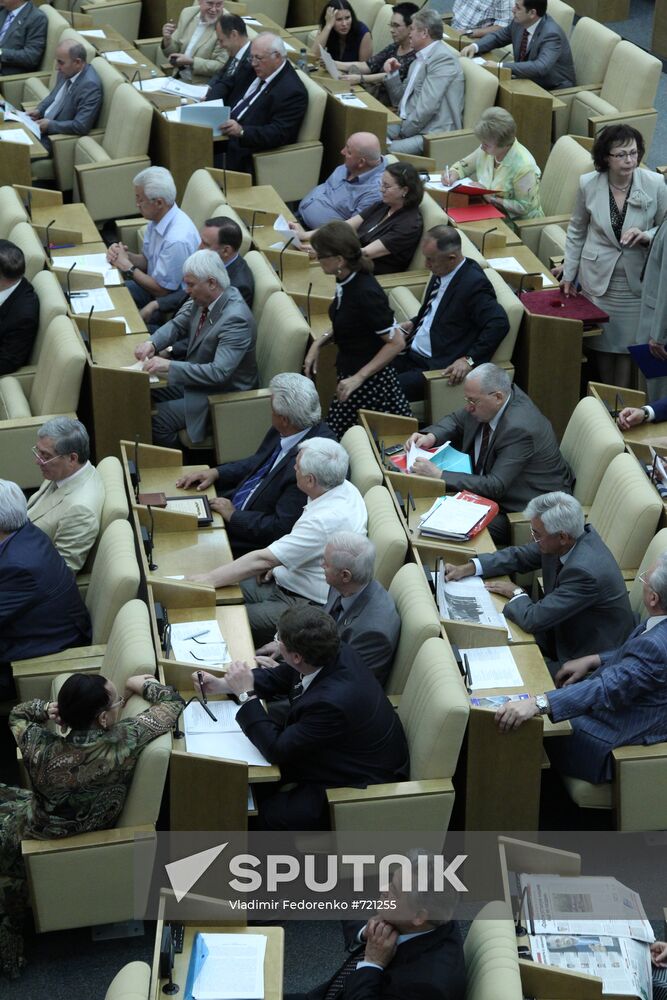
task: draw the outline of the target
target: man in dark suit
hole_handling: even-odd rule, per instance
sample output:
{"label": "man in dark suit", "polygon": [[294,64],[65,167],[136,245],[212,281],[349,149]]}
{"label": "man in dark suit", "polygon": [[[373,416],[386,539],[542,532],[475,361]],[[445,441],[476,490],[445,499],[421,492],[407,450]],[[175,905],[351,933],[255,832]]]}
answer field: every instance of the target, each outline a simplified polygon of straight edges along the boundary
{"label": "man in dark suit", "polygon": [[48,136],[55,133],[79,135],[87,135],[97,121],[103,98],[102,84],[95,70],[87,64],[86,48],[80,43],[69,39],[59,43],[56,49],[55,58],[58,75],[55,87],[30,114],[39,126],[43,145],[50,151],[51,143]]}
{"label": "man in dark suit", "polygon": [[9,240],[0,240],[0,376],[10,374],[29,361],[39,324],[40,307],[39,300],[31,285],[25,277],[25,259],[22,250]]}
{"label": "man in dark suit", "polygon": [[[547,0],[514,0],[513,12],[514,16],[511,24],[487,35],[478,42],[467,45],[460,54],[469,57],[512,44],[514,60],[503,61],[500,65],[511,70],[513,77],[530,79],[547,90],[576,86],[575,72],[571,48],[563,30],[547,13]],[[491,63],[496,68],[498,63]]]}
{"label": "man in dark suit", "polygon": [[524,512],[530,520],[533,542],[482,555],[461,566],[446,565],[446,579],[456,580],[473,575],[489,577],[542,570],[544,597],[534,602],[523,589],[501,581],[487,584],[487,589],[510,599],[503,609],[504,616],[535,636],[545,656],[559,663],[581,656],[593,649],[614,647],[623,643],[632,629],[633,619],[626,586],[616,561],[593,527],[585,524],[583,511],[576,498],[561,492],[553,492],[532,499]]}
{"label": "man in dark suit", "polygon": [[308,101],[306,89],[287,59],[285,45],[281,37],[268,33],[261,33],[252,41],[250,60],[257,78],[241,93],[239,87],[234,87],[229,97],[231,119],[220,129],[229,140],[218,164],[224,163],[227,169],[252,173],[252,154],[295,142],[306,112]]}
{"label": "man in dark suit", "polygon": [[[283,782],[294,787],[269,793],[258,806],[261,829],[326,829],[328,825],[326,787],[356,787],[405,780],[409,774],[408,744],[399,719],[374,676],[365,669],[353,650],[341,643],[333,618],[320,608],[303,605],[288,609],[280,618],[278,628],[281,655],[286,662],[271,669],[262,667],[252,670],[245,663],[233,663],[222,680],[204,673],[204,689],[208,692],[232,692],[242,704],[236,718],[243,731],[270,763],[280,766]],[[292,703],[284,728],[270,718],[259,699],[292,693]],[[293,688],[296,670],[301,676],[301,688]]]}
{"label": "man in dark suit", "polygon": [[225,13],[219,17],[216,26],[216,33],[221,48],[227,52],[228,60],[223,68],[211,78],[209,89],[205,97],[205,101],[222,100],[227,105],[231,94],[234,90],[244,93],[255,78],[255,72],[250,61],[250,44],[245,23],[239,15]]}
{"label": "man in dark suit", "polygon": [[667,554],[663,553],[642,579],[647,617],[618,648],[612,648],[610,634],[591,634],[586,649],[596,648],[596,638],[606,652],[584,655],[565,663],[555,677],[558,689],[522,702],[508,703],[497,712],[496,718],[502,730],[517,728],[527,719],[539,714],[546,714],[555,722],[570,720],[574,731],[571,736],[548,741],[550,759],[563,774],[595,783],[611,780],[613,763],[611,753],[615,747],[630,745],[646,745],[667,740]]}
{"label": "man in dark suit", "polygon": [[0,479],[0,700],[10,696],[13,688],[9,666],[12,661],[59,652],[70,647],[91,643],[91,631],[89,615],[79,593],[74,576],[45,533],[28,521],[27,502],[20,488],[13,482]]}
{"label": "man in dark suit", "polygon": [[254,455],[204,471],[192,473],[177,481],[176,486],[185,489],[206,489],[214,483],[220,497],[211,501],[211,507],[223,516],[234,557],[264,546],[289,533],[303,511],[307,497],[297,486],[295,464],[299,442],[314,437],[336,438],[327,424],[321,420],[320,401],[313,381],[298,373],[283,373],[273,377],[269,385],[271,395],[272,425]]}
{"label": "man in dark suit", "polygon": [[617,418],[617,424],[621,430],[627,430],[632,427],[637,426],[645,422],[662,422],[667,420],[667,398],[653,400],[651,403],[640,407],[624,407],[619,414]]}
{"label": "man in dark suit", "polygon": [[394,359],[393,365],[398,372],[401,385],[410,402],[424,397],[424,371],[441,368],[452,386],[461,383],[474,366],[489,361],[510,328],[507,314],[497,301],[494,289],[477,263],[462,256],[460,234],[454,227],[439,225],[429,230],[422,244],[426,267],[434,274],[427,286],[421,308],[413,320],[404,322],[401,327],[410,337],[409,351]]}
{"label": "man in dark suit", "polygon": [[560,453],[555,435],[549,422],[524,392],[511,382],[509,375],[501,368],[487,363],[473,370],[465,380],[466,406],[419,433],[413,434],[409,440],[424,448],[431,448],[450,440],[454,447],[467,453],[471,460],[473,473],[443,473],[432,463],[423,459],[416,459],[413,470],[416,474],[445,479],[452,490],[470,490],[499,503],[500,513],[491,523],[489,530],[496,544],[505,544],[509,539],[509,522],[505,514],[522,510],[530,500],[541,494],[558,490],[571,491],[573,480],[572,473]]}
{"label": "man in dark suit", "polygon": [[40,67],[43,58],[46,45],[48,22],[46,16],[29,0],[0,0],[0,75],[11,75],[35,70]]}

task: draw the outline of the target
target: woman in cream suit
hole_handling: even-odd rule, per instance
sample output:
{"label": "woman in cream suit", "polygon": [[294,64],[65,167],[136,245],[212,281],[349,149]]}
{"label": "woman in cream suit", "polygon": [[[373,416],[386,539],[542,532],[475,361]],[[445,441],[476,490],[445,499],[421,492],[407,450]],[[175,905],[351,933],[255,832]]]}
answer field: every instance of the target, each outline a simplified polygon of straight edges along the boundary
{"label": "woman in cream suit", "polygon": [[595,142],[592,154],[596,171],[582,175],[575,206],[567,233],[562,289],[567,296],[576,294],[575,280],[579,281],[583,292],[610,316],[601,336],[592,338],[588,346],[594,353],[600,380],[609,384],[630,386],[632,363],[626,347],[635,342],[640,310],[641,276],[650,241],[667,212],[667,189],[663,176],[638,167],[645,150],[642,134],[628,125],[612,125],[602,130]]}

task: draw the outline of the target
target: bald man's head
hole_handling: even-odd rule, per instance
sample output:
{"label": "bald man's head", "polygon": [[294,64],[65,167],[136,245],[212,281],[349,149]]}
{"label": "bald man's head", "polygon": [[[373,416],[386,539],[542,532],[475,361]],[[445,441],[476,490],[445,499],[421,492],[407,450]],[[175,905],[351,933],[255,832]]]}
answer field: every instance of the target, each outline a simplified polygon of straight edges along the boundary
{"label": "bald man's head", "polygon": [[345,146],[341,151],[348,174],[353,177],[361,174],[378,166],[381,160],[382,156],[379,140],[374,134],[367,132],[353,133],[348,139]]}

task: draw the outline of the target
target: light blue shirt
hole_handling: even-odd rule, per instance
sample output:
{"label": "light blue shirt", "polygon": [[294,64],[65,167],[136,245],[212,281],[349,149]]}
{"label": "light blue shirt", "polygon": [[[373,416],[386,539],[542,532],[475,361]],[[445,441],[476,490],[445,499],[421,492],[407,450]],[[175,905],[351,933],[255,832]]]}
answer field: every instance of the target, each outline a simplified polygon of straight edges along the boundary
{"label": "light blue shirt", "polygon": [[315,229],[326,223],[335,219],[346,221],[377,202],[381,200],[380,183],[386,165],[384,156],[377,166],[355,178],[349,180],[345,165],[338,166],[326,180],[311,191],[300,203],[299,213],[307,229]]}
{"label": "light blue shirt", "polygon": [[175,203],[159,222],[149,222],[143,243],[142,251],[147,261],[147,273],[162,287],[170,291],[174,291],[181,286],[183,277],[183,263],[200,245],[200,234],[191,219]]}

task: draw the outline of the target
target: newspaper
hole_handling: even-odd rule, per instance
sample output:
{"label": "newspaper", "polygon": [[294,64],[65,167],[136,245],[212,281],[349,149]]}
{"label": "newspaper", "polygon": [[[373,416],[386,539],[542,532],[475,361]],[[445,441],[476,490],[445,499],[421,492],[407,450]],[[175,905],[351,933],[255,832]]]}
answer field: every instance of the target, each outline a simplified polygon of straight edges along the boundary
{"label": "newspaper", "polygon": [[639,895],[614,878],[602,876],[563,877],[555,875],[521,874],[519,878],[521,889],[527,887],[527,910],[529,917],[531,934],[578,935],[603,935],[630,938],[644,942],[653,942],[654,935],[651,925],[647,919]]}
{"label": "newspaper", "polygon": [[652,975],[649,944],[622,937],[602,934],[580,935],[554,935],[541,935],[529,937],[531,953],[534,961],[570,972],[581,973],[602,978],[602,994],[624,995],[650,1000]]}
{"label": "newspaper", "polygon": [[454,582],[445,580],[445,560],[439,560],[436,588],[437,603],[440,615],[444,620],[466,621],[476,624],[502,628],[511,636],[507,620],[495,607],[490,593],[486,589],[481,577],[470,577]]}

